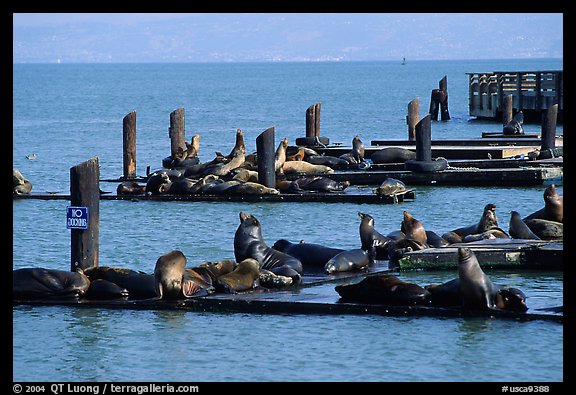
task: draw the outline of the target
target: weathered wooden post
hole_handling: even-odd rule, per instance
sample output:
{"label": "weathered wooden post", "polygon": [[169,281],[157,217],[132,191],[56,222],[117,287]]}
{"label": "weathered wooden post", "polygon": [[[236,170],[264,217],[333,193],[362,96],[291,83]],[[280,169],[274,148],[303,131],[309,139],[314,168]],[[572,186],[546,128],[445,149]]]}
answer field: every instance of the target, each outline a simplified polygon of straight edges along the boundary
{"label": "weathered wooden post", "polygon": [[444,76],[439,82],[439,88],[442,93],[440,96],[440,106],[441,120],[444,121],[450,120],[450,117],[448,107],[448,103],[447,80],[447,76]]}
{"label": "weathered wooden post", "polygon": [[267,187],[272,188],[276,188],[275,163],[275,149],[274,145],[275,135],[275,128],[272,127],[267,129],[256,138],[258,169],[258,177],[259,183]]}
{"label": "weathered wooden post", "polygon": [[429,112],[431,115],[432,120],[438,121],[438,112],[440,109],[441,116],[441,120],[444,121],[450,120],[450,117],[448,109],[447,77],[448,76],[444,76],[439,82],[439,89],[433,89],[431,93],[430,109]]}
{"label": "weathered wooden post", "polygon": [[317,103],[315,104],[314,105],[314,136],[319,137],[320,137],[320,121],[321,103]]}
{"label": "weathered wooden post", "polygon": [[316,106],[312,105],[307,108],[306,113],[306,137],[309,138],[314,138],[316,134],[315,129],[315,112]]}
{"label": "weathered wooden post", "polygon": [[504,96],[502,104],[502,120],[503,126],[506,126],[513,118],[513,95],[511,94],[507,94],[509,95]]}
{"label": "weathered wooden post", "polygon": [[184,151],[186,151],[184,124],[185,126],[184,113],[184,108],[180,108],[170,113],[170,121],[169,134],[171,142],[171,155],[173,159],[177,158],[178,148],[180,148]]}
{"label": "weathered wooden post", "polygon": [[417,123],[415,128],[416,132],[416,160],[428,162],[432,160],[431,151],[431,129],[430,116],[429,114]]}
{"label": "weathered wooden post", "polygon": [[558,104],[554,104],[545,111],[542,112],[541,139],[541,151],[546,150],[551,150],[555,148],[556,130]]}
{"label": "weathered wooden post", "polygon": [[136,178],[136,112],[132,111],[123,118],[123,178],[124,180]]}
{"label": "weathered wooden post", "polygon": [[85,162],[70,168],[70,203],[71,207],[68,208],[68,228],[72,225],[71,232],[71,269],[73,272],[77,268],[85,269],[98,266],[99,240],[99,201],[100,197],[99,180],[100,176],[99,165],[99,157],[94,157]]}
{"label": "weathered wooden post", "polygon": [[408,107],[407,123],[408,125],[408,141],[415,141],[415,127],[418,122],[419,118],[419,100],[417,96],[416,98],[409,102]]}

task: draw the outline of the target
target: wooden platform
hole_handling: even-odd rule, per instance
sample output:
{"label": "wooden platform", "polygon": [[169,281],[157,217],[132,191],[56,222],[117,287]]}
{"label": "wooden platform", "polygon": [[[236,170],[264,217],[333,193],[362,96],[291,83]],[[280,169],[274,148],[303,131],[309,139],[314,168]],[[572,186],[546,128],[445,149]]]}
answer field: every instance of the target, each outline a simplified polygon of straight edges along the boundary
{"label": "wooden platform", "polygon": [[[298,202],[343,203],[374,204],[393,204],[408,201],[413,201],[416,197],[416,189],[409,189],[404,192],[391,196],[381,196],[373,193],[369,194],[349,194],[345,192],[331,193],[317,193],[313,192],[294,194],[266,195],[247,195],[239,196],[217,195],[172,195],[168,194],[156,195],[127,195],[105,194],[100,195],[101,200],[155,201],[178,201],[201,202],[269,202],[273,203],[282,202]],[[13,195],[14,199],[66,200],[70,200],[70,195],[62,194],[35,193],[33,192],[26,195]]]}
{"label": "wooden platform", "polygon": [[506,239],[495,239],[474,242],[453,244],[447,247],[426,249],[407,253],[399,262],[401,270],[442,269],[456,269],[458,265],[457,250],[459,246],[468,247],[475,253],[482,268],[487,269],[497,268],[502,269],[514,269],[563,270],[563,242],[556,242],[532,240]]}
{"label": "wooden platform", "polygon": [[303,314],[326,315],[375,315],[395,317],[414,317],[418,316],[429,317],[455,318],[468,317],[485,317],[523,321],[543,320],[563,324],[563,314],[530,312],[522,313],[499,310],[480,311],[457,308],[447,308],[423,306],[400,306],[369,304],[345,303],[340,302],[338,294],[334,291],[329,297],[320,292],[315,292],[323,286],[316,286],[303,290],[259,292],[247,292],[233,295],[223,294],[217,294],[210,296],[177,301],[151,300],[82,301],[66,300],[53,300],[13,301],[13,305],[46,306],[64,306],[76,308],[97,308],[139,310],[181,310],[193,312],[236,313],[261,314]]}
{"label": "wooden platform", "polygon": [[[507,136],[503,135],[502,132],[482,132],[482,138],[472,139],[439,139],[431,141],[432,148],[437,147],[444,147],[448,146],[459,147],[480,147],[487,146],[496,147],[519,146],[523,146],[540,147],[542,142],[539,135],[535,133],[526,133],[521,135]],[[372,140],[370,145],[380,147],[380,149],[386,146],[395,146],[414,147],[415,151],[415,140]],[[563,137],[556,137],[556,142],[557,146],[563,146]]]}
{"label": "wooden platform", "polygon": [[[452,169],[431,173],[418,173],[402,170],[343,171],[336,172],[328,177],[336,181],[348,181],[353,185],[380,185],[386,178],[394,178],[403,182],[407,185],[432,185],[481,186],[531,186],[563,182],[563,169],[558,167],[535,168],[529,167],[497,169],[490,168],[484,169],[472,169],[466,168]],[[298,177],[290,176],[289,181]]]}
{"label": "wooden platform", "polygon": [[[494,159],[499,159],[508,158],[523,154],[525,155],[535,150],[535,146],[514,145],[500,146],[493,146],[484,141],[484,145],[472,146],[446,146],[432,145],[431,150],[431,154],[433,158],[438,157],[443,157],[447,159],[487,159],[489,156]],[[338,157],[351,151],[351,147],[335,147],[331,146],[324,148],[313,148],[320,154]],[[384,148],[384,146],[378,147],[365,147],[365,158],[369,159],[373,153]],[[392,146],[406,149],[416,151],[415,145],[392,145]]]}

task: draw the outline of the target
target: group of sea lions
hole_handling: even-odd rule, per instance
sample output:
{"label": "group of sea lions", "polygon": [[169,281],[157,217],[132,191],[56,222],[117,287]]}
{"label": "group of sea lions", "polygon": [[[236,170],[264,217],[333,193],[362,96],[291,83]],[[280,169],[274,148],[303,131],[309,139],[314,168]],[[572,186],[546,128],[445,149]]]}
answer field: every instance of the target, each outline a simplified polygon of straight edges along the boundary
{"label": "group of sea lions", "polygon": [[559,195],[553,183],[544,190],[544,207],[529,215],[523,219],[517,211],[511,211],[508,232],[499,227],[495,204],[490,203],[486,205],[478,222],[446,232],[440,236],[433,231],[425,230],[423,224],[411,215],[408,211],[404,211],[400,229],[384,235],[376,230],[374,218],[370,215],[365,213],[358,213],[361,219],[360,228],[360,237],[363,250],[368,252],[372,259],[390,259],[389,267],[394,267],[405,252],[413,251],[428,248],[438,248],[460,243],[501,238],[508,238],[530,240],[563,240],[563,197]]}
{"label": "group of sea lions", "polygon": [[[172,194],[237,195],[258,194],[301,193],[305,191],[326,192],[343,191],[349,186],[350,182],[337,182],[325,176],[334,173],[334,169],[346,168],[350,164],[347,160],[334,157],[319,155],[311,148],[293,147],[289,153],[288,138],[281,140],[276,150],[274,167],[277,177],[275,188],[266,187],[258,182],[258,160],[256,152],[247,155],[242,131],[237,129],[235,146],[227,157],[219,152],[213,160],[201,164],[198,155],[200,146],[198,134],[194,136],[191,143],[186,142],[187,150],[179,149],[175,157],[169,156],[162,161],[163,168],[147,175],[146,185],[142,185],[134,181],[124,181],[117,186],[117,194],[125,195],[158,194]],[[299,179],[292,181],[286,180],[286,175],[298,175]],[[363,147],[360,154],[356,154],[351,157],[363,160]]]}
{"label": "group of sea lions", "polygon": [[527,311],[526,296],[522,291],[516,288],[504,286],[496,286],[482,270],[474,253],[470,248],[458,247],[458,277],[442,284],[434,284],[423,287],[413,283],[406,282],[393,275],[387,274],[379,274],[366,277],[358,283],[336,286],[335,288],[343,302],[394,305],[417,305],[443,307],[456,307],[473,310],[497,309],[521,312]]}

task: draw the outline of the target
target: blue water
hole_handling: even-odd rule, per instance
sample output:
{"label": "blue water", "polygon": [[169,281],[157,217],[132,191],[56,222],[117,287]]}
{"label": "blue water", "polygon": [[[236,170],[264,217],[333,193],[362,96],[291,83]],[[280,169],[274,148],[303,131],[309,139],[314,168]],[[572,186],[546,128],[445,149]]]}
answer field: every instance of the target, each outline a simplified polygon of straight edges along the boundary
{"label": "blue water", "polygon": [[[13,163],[34,185],[33,192],[69,191],[69,168],[95,155],[100,158],[101,178],[118,178],[122,171],[122,118],[133,109],[137,111],[137,174],[144,174],[147,165],[157,169],[171,148],[168,137],[169,113],[182,105],[186,111],[186,140],[200,133],[200,160],[210,160],[216,150],[226,152],[233,147],[236,128],[243,129],[248,150],[255,150],[255,136],[274,125],[277,139],[304,137],[306,107],[316,102],[322,102],[321,134],[348,146],[357,133],[368,146],[372,139],[405,139],[407,102],[419,96],[421,114],[428,108],[430,91],[447,74],[451,121],[432,123],[432,138],[480,137],[482,131],[499,131],[499,123],[473,120],[468,115],[467,71],[562,69],[562,60],[546,60],[409,62],[405,67],[396,62],[243,64],[14,65]],[[563,325],[550,322],[521,322],[492,319],[443,319],[419,317],[260,315],[154,311],[128,311],[19,306],[13,308],[13,380],[18,381],[294,381],[563,381]],[[511,209],[526,215],[544,206],[541,187],[417,187],[417,200],[397,205],[294,203],[223,203],[102,201],[100,205],[100,265],[117,266],[152,272],[157,257],[175,248],[184,251],[190,267],[201,262],[233,257],[233,239],[241,210],[259,217],[268,245],[281,238],[346,248],[359,247],[358,210],[374,215],[377,229],[384,233],[399,229],[403,210],[408,210],[429,229],[440,233],[477,221],[485,204],[496,203],[501,226],[506,230]],[[13,268],[34,267],[68,269],[70,236],[65,227],[65,201],[18,200],[13,202]],[[494,282],[523,288],[531,309],[562,305],[563,273],[488,271]],[[422,285],[449,280],[457,275],[450,271],[403,273],[400,277]],[[336,295],[332,284],[319,290],[328,297]],[[101,183],[102,190],[115,190],[116,183]],[[526,132],[539,132],[539,125],[527,124]],[[25,155],[36,152],[37,161],[26,160]],[[503,355],[506,359],[505,367],[497,366]]]}

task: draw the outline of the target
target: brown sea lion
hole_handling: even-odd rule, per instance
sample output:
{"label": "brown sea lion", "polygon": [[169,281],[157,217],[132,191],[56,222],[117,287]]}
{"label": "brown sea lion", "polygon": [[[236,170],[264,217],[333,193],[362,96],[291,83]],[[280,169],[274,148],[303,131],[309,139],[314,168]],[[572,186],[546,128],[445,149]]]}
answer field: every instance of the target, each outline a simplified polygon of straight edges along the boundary
{"label": "brown sea lion", "polygon": [[215,163],[208,166],[202,170],[201,175],[205,176],[210,174],[218,176],[225,176],[231,171],[239,167],[244,163],[245,159],[245,150],[239,149],[230,154],[233,156],[228,160],[221,163]]}
{"label": "brown sea lion", "polygon": [[161,299],[180,299],[184,297],[182,286],[182,281],[186,264],[186,258],[181,251],[173,250],[163,255],[157,260],[154,271],[156,295]]}
{"label": "brown sea lion", "polygon": [[274,166],[275,172],[279,172],[286,161],[286,150],[288,146],[288,138],[283,138],[285,139],[281,140],[277,148],[275,155],[275,159]]}
{"label": "brown sea lion", "polygon": [[183,158],[185,159],[198,157],[200,145],[199,141],[200,137],[200,135],[199,134],[195,134],[192,138],[190,143],[185,142],[187,148],[185,157]]}
{"label": "brown sea lion", "polygon": [[219,177],[215,175],[210,174],[200,179],[189,188],[189,192],[187,193],[194,194],[198,194],[202,187],[218,179],[219,179]]}
{"label": "brown sea lion", "polygon": [[269,188],[259,183],[249,182],[244,182],[232,186],[223,191],[223,194],[228,195],[279,195],[280,193],[277,189],[273,188]]}
{"label": "brown sea lion", "polygon": [[401,231],[405,234],[407,239],[413,240],[423,245],[427,245],[427,237],[426,232],[421,222],[414,218],[406,209],[403,213],[403,220],[401,224]]}
{"label": "brown sea lion", "polygon": [[531,230],[522,219],[520,215],[517,211],[511,211],[511,215],[509,225],[509,233],[512,238],[519,239],[526,239],[541,240],[541,238],[536,235]]}
{"label": "brown sea lion", "polygon": [[119,184],[116,191],[118,195],[140,195],[145,194],[146,190],[146,185],[141,185],[137,182],[133,181],[126,181]]}
{"label": "brown sea lion", "polygon": [[305,152],[304,148],[300,147],[299,146],[297,153],[292,155],[286,156],[286,161],[300,161],[304,160],[305,156]]}
{"label": "brown sea lion", "polygon": [[406,191],[406,186],[402,181],[392,178],[386,178],[381,184],[378,188],[373,191],[378,195],[391,196]]}
{"label": "brown sea lion", "polygon": [[453,231],[450,231],[445,233],[440,236],[450,244],[460,243],[464,241],[463,240],[461,236]]}
{"label": "brown sea lion", "polygon": [[29,194],[32,189],[32,183],[23,176],[17,168],[13,168],[13,194],[17,195],[24,194]]}
{"label": "brown sea lion", "polygon": [[491,203],[489,203],[484,207],[482,216],[478,223],[464,227],[456,229],[452,231],[458,235],[463,238],[468,235],[482,233],[490,229],[498,226],[498,221],[495,213],[496,205]]}
{"label": "brown sea lion", "polygon": [[260,274],[260,266],[257,260],[250,258],[246,258],[240,262],[236,268],[230,273],[220,276],[216,281],[216,290],[227,293],[233,293],[245,291],[257,287]]}
{"label": "brown sea lion", "polygon": [[339,294],[343,302],[361,303],[382,304],[389,305],[413,305],[428,304],[430,293],[425,289],[416,284],[405,282],[393,275],[385,274],[379,274],[366,277],[358,283],[346,285],[339,285],[334,288]]}
{"label": "brown sea lion", "polygon": [[242,168],[237,168],[232,171],[231,174],[233,174],[233,179],[246,182],[258,182],[258,172]]}
{"label": "brown sea lion", "polygon": [[552,184],[545,189],[543,197],[544,197],[545,206],[539,210],[529,215],[523,219],[524,221],[532,219],[542,219],[550,221],[558,222],[563,223],[563,197],[559,195],[556,188],[554,184]]}
{"label": "brown sea lion", "polygon": [[231,272],[236,268],[237,264],[233,259],[225,259],[218,262],[209,262],[209,261],[201,263],[198,267],[205,268],[208,272],[213,282],[222,275],[227,274]]}
{"label": "brown sea lion", "polygon": [[283,173],[287,175],[296,174],[316,175],[329,174],[333,174],[334,170],[328,166],[322,165],[315,165],[305,161],[293,161],[289,162],[285,162],[282,167]]}

